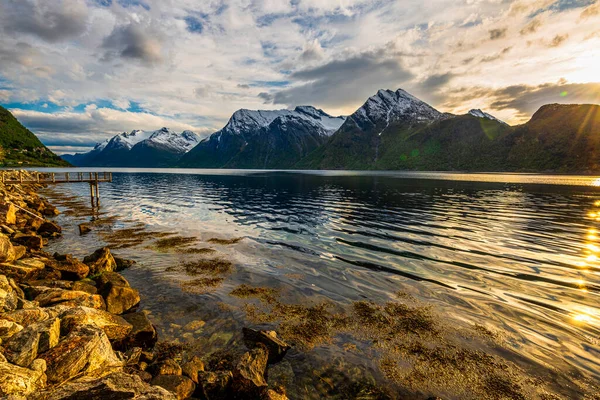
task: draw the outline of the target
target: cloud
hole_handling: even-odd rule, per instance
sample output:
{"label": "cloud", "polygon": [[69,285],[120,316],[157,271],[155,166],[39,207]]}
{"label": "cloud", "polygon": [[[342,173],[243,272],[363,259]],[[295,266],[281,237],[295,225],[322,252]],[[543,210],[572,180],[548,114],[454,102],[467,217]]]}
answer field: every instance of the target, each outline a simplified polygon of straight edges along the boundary
{"label": "cloud", "polygon": [[580,15],[580,19],[587,19],[595,16],[600,15],[600,3],[596,3],[592,5],[583,10]]}
{"label": "cloud", "polygon": [[109,36],[105,38],[102,46],[106,51],[103,57],[103,61],[110,61],[116,58],[123,58],[136,59],[151,64],[163,61],[162,51],[161,34],[158,32],[135,22],[130,22],[129,24],[116,27]]}
{"label": "cloud", "polygon": [[440,74],[432,75],[427,78],[423,81],[420,84],[421,89],[429,91],[435,91],[449,83],[454,76],[454,74],[450,73],[446,73],[444,74]]}
{"label": "cloud", "polygon": [[557,47],[562,45],[569,37],[568,33],[563,35],[557,35],[553,38],[549,44],[550,47]]}
{"label": "cloud", "polygon": [[497,40],[506,37],[506,34],[508,29],[506,28],[501,28],[497,29],[493,29],[489,30],[489,36],[490,40]]}
{"label": "cloud", "polygon": [[524,36],[525,35],[531,34],[536,32],[542,25],[542,21],[538,18],[534,18],[536,19],[531,20],[525,27],[521,29],[520,34]]}
{"label": "cloud", "polygon": [[321,65],[297,71],[288,77],[297,84],[293,87],[270,93],[260,93],[259,98],[272,103],[289,105],[312,104],[322,107],[330,107],[337,108],[364,101],[379,89],[384,88],[397,88],[415,76],[403,66],[401,60],[396,57],[391,57],[383,50],[365,52],[340,59],[335,59]]}
{"label": "cloud", "polygon": [[4,33],[8,35],[14,35],[20,33],[29,34],[49,42],[56,42],[77,37],[86,31],[87,26],[88,12],[87,6],[83,0],[59,0],[55,1],[35,0],[5,0],[0,3],[0,16]]}
{"label": "cloud", "polygon": [[300,59],[305,62],[318,61],[324,59],[324,51],[318,39],[312,41],[305,44],[303,48],[302,52],[300,56]]}

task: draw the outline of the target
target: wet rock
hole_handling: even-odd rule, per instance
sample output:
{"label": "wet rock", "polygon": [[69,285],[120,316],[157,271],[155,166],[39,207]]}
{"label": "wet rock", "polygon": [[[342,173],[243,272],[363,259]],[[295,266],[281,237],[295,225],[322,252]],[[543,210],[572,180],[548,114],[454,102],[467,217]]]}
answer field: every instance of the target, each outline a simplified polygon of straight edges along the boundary
{"label": "wet rock", "polygon": [[277,333],[274,331],[259,331],[248,328],[243,328],[244,342],[249,349],[255,348],[257,343],[261,343],[267,347],[269,354],[269,364],[273,364],[282,360],[287,352],[292,347],[277,337]]}
{"label": "wet rock", "polygon": [[84,235],[92,231],[91,227],[87,224],[83,223],[78,225],[79,233],[80,235]]}
{"label": "wet rock", "polygon": [[8,321],[12,321],[22,326],[26,327],[34,323],[44,321],[50,318],[49,313],[45,310],[41,308],[34,309],[26,309],[18,310],[8,313],[4,314],[0,317]]}
{"label": "wet rock", "polygon": [[163,361],[158,362],[148,367],[147,371],[154,376],[163,375],[182,375],[182,369],[180,365],[175,361],[171,359],[168,359]]}
{"label": "wet rock", "polygon": [[130,287],[126,279],[117,273],[113,272],[105,272],[98,278],[99,292],[103,297],[106,303],[107,311],[117,315],[122,314],[130,310],[140,302],[140,297],[138,291]]}
{"label": "wet rock", "polygon": [[122,341],[122,346],[135,346],[145,348],[150,348],[154,346],[157,340],[157,334],[156,330],[144,312],[136,312],[134,313],[126,314],[122,316],[125,320],[133,326],[133,327],[128,337]]}
{"label": "wet rock", "polygon": [[27,249],[25,246],[19,245],[13,245],[13,247],[15,254],[15,260],[18,260],[22,258],[26,255],[27,251]]}
{"label": "wet rock", "polygon": [[126,338],[134,327],[124,319],[105,311],[87,307],[77,307],[67,311],[61,315],[61,329],[64,334],[68,333],[80,326],[87,325],[91,325],[102,329],[110,340],[122,340]]}
{"label": "wet rock", "polygon": [[10,262],[16,259],[16,253],[11,242],[8,237],[3,234],[0,234],[0,262]]}
{"label": "wet rock", "polygon": [[132,260],[125,259],[118,257],[114,257],[114,259],[116,263],[116,267],[115,271],[119,272],[129,268],[135,264],[136,262]]}
{"label": "wet rock", "polygon": [[0,269],[4,274],[21,282],[37,279],[39,275],[45,268],[45,264],[37,259],[29,258],[25,258],[16,261],[11,264],[4,263],[0,264]]}
{"label": "wet rock", "polygon": [[46,202],[44,205],[44,209],[40,212],[45,216],[56,216],[60,214],[60,211],[54,206],[49,203]]}
{"label": "wet rock", "polygon": [[2,232],[3,233],[10,235],[14,234],[15,232],[15,230],[11,228],[4,224],[0,224],[0,229]]}
{"label": "wet rock", "polygon": [[48,380],[53,383],[58,383],[75,376],[81,373],[96,376],[102,376],[122,366],[122,364],[113,351],[108,338],[102,330],[96,327],[90,326],[81,326],[71,332],[53,348],[39,357],[46,361],[48,367],[47,372]]}
{"label": "wet rock", "polygon": [[15,334],[23,330],[23,326],[13,321],[8,320],[4,319],[0,319],[0,339],[2,342],[6,342],[6,340]]}
{"label": "wet rock", "polygon": [[[46,376],[43,371],[24,368],[5,362],[0,362],[0,396],[21,395],[28,395],[38,391],[46,385]],[[38,367],[39,363],[35,366]]]}
{"label": "wet rock", "polygon": [[35,234],[28,234],[18,233],[13,236],[12,241],[25,246],[30,249],[35,250],[41,250],[44,244],[42,237]]}
{"label": "wet rock", "polygon": [[4,345],[6,358],[12,363],[24,367],[28,367],[36,359],[38,355],[54,347],[58,342],[60,334],[60,320],[56,318],[54,319],[36,323],[31,325],[12,336]]}
{"label": "wet rock", "polygon": [[74,307],[79,306],[94,308],[102,310],[106,309],[106,305],[103,299],[100,295],[93,295],[85,292],[59,289],[50,289],[37,296],[34,300],[39,302],[41,307],[47,307],[55,305],[62,305]]}
{"label": "wet rock", "polygon": [[198,372],[204,372],[205,365],[201,359],[194,355],[191,359],[182,366],[182,373],[186,376],[190,378],[195,384],[199,383],[198,376]]}
{"label": "wet rock", "polygon": [[62,228],[58,225],[55,223],[51,221],[44,221],[38,229],[38,233],[43,234],[47,234],[60,233],[62,232]]}
{"label": "wet rock", "polygon": [[128,374],[121,372],[116,372],[99,379],[86,377],[75,380],[59,387],[59,388],[36,394],[31,397],[32,400],[78,400],[101,399],[111,399],[118,400],[122,399],[159,400],[163,399],[168,400],[174,400],[176,397],[168,391],[160,387],[152,386],[142,381],[138,376]]}
{"label": "wet rock", "polygon": [[95,251],[94,253],[84,258],[83,262],[90,267],[90,274],[94,275],[105,272],[114,272],[117,266],[116,262],[111,253],[109,248],[105,247]]}
{"label": "wet rock", "polygon": [[16,216],[17,208],[12,204],[8,203],[0,204],[0,223],[7,225],[16,225]]}
{"label": "wet rock", "polygon": [[50,262],[49,266],[54,269],[60,271],[62,279],[73,280],[80,280],[86,278],[90,272],[90,268],[85,264],[80,261],[76,258],[69,254],[61,255],[55,252],[54,256],[55,262]]}
{"label": "wet rock", "polygon": [[74,283],[72,290],[83,291],[90,294],[97,294],[98,291],[96,287],[88,283],[80,281],[78,281]]}
{"label": "wet rock", "polygon": [[183,376],[171,375],[159,375],[152,380],[150,384],[161,387],[176,395],[177,399],[187,399],[194,393],[196,384],[188,378]]}
{"label": "wet rock", "polygon": [[236,393],[240,393],[252,398],[258,396],[264,391],[267,386],[265,376],[268,360],[268,352],[267,347],[259,343],[251,350],[243,355],[233,371],[233,388]]}
{"label": "wet rock", "polygon": [[272,389],[268,389],[262,397],[262,400],[289,400],[286,394],[284,393],[280,393]]}
{"label": "wet rock", "polygon": [[232,373],[229,371],[218,371],[214,372],[200,372],[198,375],[199,382],[196,394],[201,398],[209,400],[226,400],[232,398],[231,391],[231,385],[233,377]]}
{"label": "wet rock", "polygon": [[17,309],[17,301],[18,297],[17,294],[11,286],[9,281],[7,277],[3,275],[0,275],[0,312],[9,312]]}

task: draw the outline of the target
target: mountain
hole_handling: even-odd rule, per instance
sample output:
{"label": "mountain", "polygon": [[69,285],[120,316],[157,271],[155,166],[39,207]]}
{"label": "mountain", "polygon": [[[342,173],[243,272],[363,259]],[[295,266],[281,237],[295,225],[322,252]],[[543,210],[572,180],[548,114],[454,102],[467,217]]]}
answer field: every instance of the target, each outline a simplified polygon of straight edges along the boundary
{"label": "mountain", "polygon": [[375,95],[369,98],[362,107],[348,117],[338,131],[334,133],[325,145],[297,164],[296,168],[327,169],[370,169],[386,152],[385,142],[389,142],[388,137],[393,135],[394,141],[402,140],[416,130],[434,122],[443,120],[452,117],[438,111],[429,105],[399,88],[396,92],[389,90],[381,90]]}
{"label": "mountain", "polygon": [[132,167],[171,167],[184,154],[198,144],[199,138],[194,132],[188,131],[178,133],[166,128],[155,131],[147,131],[135,130],[129,133],[122,133],[97,145],[88,153],[62,156],[64,159],[77,166],[93,166]]}
{"label": "mountain", "polygon": [[0,145],[3,154],[0,157],[0,164],[4,166],[69,166],[69,164],[51,151],[45,146],[41,142],[33,133],[26,128],[6,109],[0,106]]}
{"label": "mountain", "polygon": [[541,107],[526,124],[518,126],[505,138],[506,145],[509,149],[506,162],[507,167],[511,170],[530,171],[548,171],[576,173],[600,173],[600,106],[591,104],[579,105],[549,104]]}
{"label": "mountain", "polygon": [[289,168],[304,157],[321,146],[345,121],[345,117],[333,117],[311,106],[301,106],[291,110],[238,110],[232,116],[225,127],[201,142],[193,149],[182,157],[177,166],[183,167],[210,168],[268,168],[272,169]]}

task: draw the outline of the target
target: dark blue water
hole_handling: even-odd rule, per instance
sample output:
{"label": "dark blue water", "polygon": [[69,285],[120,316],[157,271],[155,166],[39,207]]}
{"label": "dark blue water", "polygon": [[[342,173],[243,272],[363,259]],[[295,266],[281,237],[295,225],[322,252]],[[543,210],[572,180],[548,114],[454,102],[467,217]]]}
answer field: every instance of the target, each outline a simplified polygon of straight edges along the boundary
{"label": "dark blue water", "polygon": [[[181,171],[115,172],[113,184],[101,184],[102,212],[120,217],[105,228],[114,231],[140,223],[150,230],[196,237],[222,257],[234,262],[236,269],[221,285],[204,294],[194,295],[181,290],[180,284],[188,278],[168,266],[190,259],[182,254],[153,252],[142,245],[120,250],[120,254],[139,260],[139,265],[126,273],[134,286],[143,286],[144,306],[155,318],[163,336],[183,341],[190,339],[180,327],[197,318],[207,321],[208,334],[200,334],[211,343],[228,342],[245,320],[245,313],[228,293],[240,283],[279,288],[288,302],[327,301],[343,306],[359,300],[388,301],[399,291],[412,295],[421,304],[431,305],[440,318],[458,327],[477,323],[504,336],[503,346],[531,363],[594,381],[599,378],[600,311],[598,305],[600,290],[600,194],[595,177],[483,174],[337,173],[298,173],[251,171]],[[85,211],[59,217],[68,230],[63,240],[51,245],[60,250],[68,248],[82,255],[91,248],[105,243],[99,233],[83,238],[73,234],[76,224],[91,218]],[[87,205],[88,187],[74,184],[53,188],[60,195],[78,195]],[[245,238],[235,245],[222,246],[207,244],[208,238]],[[339,346],[326,345],[319,354],[344,358]],[[367,365],[379,381],[376,366]],[[360,362],[347,355],[346,362]]]}

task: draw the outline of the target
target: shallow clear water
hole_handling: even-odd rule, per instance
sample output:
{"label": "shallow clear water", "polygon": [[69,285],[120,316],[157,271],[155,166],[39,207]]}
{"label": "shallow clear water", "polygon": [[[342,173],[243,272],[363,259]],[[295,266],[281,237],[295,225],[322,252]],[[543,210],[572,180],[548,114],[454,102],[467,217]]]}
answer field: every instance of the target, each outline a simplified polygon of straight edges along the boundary
{"label": "shallow clear water", "polygon": [[[218,287],[203,294],[188,293],[179,286],[187,277],[167,267],[191,259],[187,254],[153,252],[143,245],[114,251],[140,262],[124,274],[143,294],[143,306],[155,319],[163,337],[185,341],[203,339],[206,349],[235,340],[239,327],[248,324],[240,301],[227,294],[240,283],[279,288],[287,302],[328,301],[342,305],[358,300],[389,301],[398,291],[408,293],[422,303],[433,306],[437,315],[454,323],[479,324],[506,335],[506,346],[531,362],[596,381],[599,377],[600,310],[598,306],[600,287],[600,193],[596,177],[490,174],[325,172],[212,171],[176,170],[159,171],[131,170],[114,173],[114,183],[101,185],[102,212],[120,217],[108,228],[114,230],[142,222],[148,229],[201,238],[202,247],[214,248],[219,256],[234,261],[236,271]],[[86,212],[58,217],[67,230],[64,238],[51,244],[51,250],[69,251],[81,256],[104,243],[102,235],[76,236],[75,225],[90,218]],[[336,343],[319,346],[320,351],[292,352],[289,361],[301,360],[316,369],[320,359],[340,357],[345,363],[362,364],[376,381],[383,382],[376,366],[340,350]],[[82,183],[52,187],[54,194],[78,195],[87,204],[90,189]],[[203,332],[189,333],[181,327],[198,318],[207,322]],[[223,246],[205,243],[209,238],[245,238],[239,244]]]}

